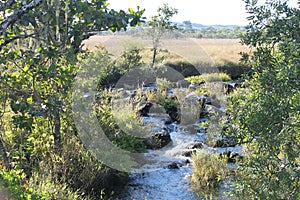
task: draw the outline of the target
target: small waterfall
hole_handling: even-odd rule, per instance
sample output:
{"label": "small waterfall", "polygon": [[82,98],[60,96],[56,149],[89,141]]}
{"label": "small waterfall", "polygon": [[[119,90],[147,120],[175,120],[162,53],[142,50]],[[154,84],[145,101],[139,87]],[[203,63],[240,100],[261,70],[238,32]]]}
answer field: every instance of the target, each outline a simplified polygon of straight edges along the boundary
{"label": "small waterfall", "polygon": [[186,128],[174,122],[167,125],[163,124],[168,116],[164,114],[152,114],[145,118],[146,123],[152,123],[156,126],[167,126],[172,140],[172,143],[158,150],[148,150],[148,152],[144,154],[145,159],[147,162],[142,168],[146,171],[143,173],[138,173],[130,175],[130,180],[121,193],[115,198],[118,199],[159,199],[186,199],[193,200],[199,199],[191,188],[191,184],[189,180],[191,173],[191,168],[190,157],[182,155],[182,152],[185,151],[188,145],[195,140],[195,134],[192,134],[186,131]]}

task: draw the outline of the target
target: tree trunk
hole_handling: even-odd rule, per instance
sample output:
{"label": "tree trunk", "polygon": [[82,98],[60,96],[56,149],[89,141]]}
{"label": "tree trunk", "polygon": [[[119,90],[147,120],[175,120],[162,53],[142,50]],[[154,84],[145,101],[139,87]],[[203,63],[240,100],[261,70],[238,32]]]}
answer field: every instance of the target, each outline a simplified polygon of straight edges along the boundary
{"label": "tree trunk", "polygon": [[53,132],[54,140],[54,145],[57,152],[60,153],[61,149],[61,136],[60,131],[61,127],[60,116],[59,110],[57,110],[57,112],[55,116],[54,117],[54,134]]}
{"label": "tree trunk", "polygon": [[2,137],[0,137],[0,148],[3,160],[5,167],[9,170],[11,169],[11,165],[10,164],[8,155],[3,142]]}
{"label": "tree trunk", "polygon": [[152,62],[151,67],[154,67],[155,61],[156,60],[157,48],[154,48]]}

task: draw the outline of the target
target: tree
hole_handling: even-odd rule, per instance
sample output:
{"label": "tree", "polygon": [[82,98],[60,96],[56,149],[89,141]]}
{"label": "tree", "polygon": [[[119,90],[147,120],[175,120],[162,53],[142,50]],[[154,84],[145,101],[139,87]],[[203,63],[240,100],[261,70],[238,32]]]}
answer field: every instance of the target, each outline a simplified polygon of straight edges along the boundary
{"label": "tree", "polygon": [[183,22],[184,31],[189,33],[193,31],[193,29],[191,21],[183,21],[182,24]]}
{"label": "tree", "polygon": [[[71,65],[76,62],[76,55],[81,49],[82,41],[86,39],[100,31],[126,29],[128,24],[134,26],[138,24],[143,11],[134,12],[131,8],[128,13],[121,11],[117,12],[107,8],[108,4],[104,1],[86,1],[34,0],[32,1],[7,1],[1,5],[0,23],[0,48],[2,56],[0,63],[15,74],[9,74],[2,79],[7,87],[12,88],[10,96],[16,96],[15,100],[11,99],[11,105],[14,105],[22,99],[26,105],[26,112],[34,116],[37,108],[30,108],[30,104],[34,107],[43,103],[48,107],[52,114],[48,117],[53,120],[54,128],[53,136],[58,150],[60,147],[60,114],[63,105],[58,94],[66,93],[69,88],[75,73]],[[37,89],[43,87],[39,83],[48,84],[47,89],[40,91]],[[16,107],[15,112],[21,111]],[[17,82],[23,81],[18,86]],[[42,94],[45,90],[47,94]],[[26,100],[30,99],[31,103]],[[39,106],[38,111],[42,108]]]}
{"label": "tree", "polygon": [[170,21],[172,17],[173,16],[178,13],[178,10],[174,8],[170,7],[166,4],[163,4],[163,6],[158,8],[157,11],[157,15],[151,17],[147,24],[149,28],[149,34],[150,34],[152,38],[153,52],[152,62],[151,66],[153,67],[155,63],[157,51],[160,41],[161,38],[163,34],[166,30],[173,30],[177,28],[175,24],[174,26],[171,21]]}
{"label": "tree", "polygon": [[[79,59],[84,59],[86,52],[82,51],[82,41],[101,31],[109,30],[116,31],[140,24],[144,10],[133,11],[130,7],[129,12],[109,10],[107,0],[91,0],[87,1],[77,0],[68,0],[64,1],[58,0],[11,0],[1,1],[0,8],[0,97],[0,148],[6,168],[10,168],[10,158],[14,156],[14,169],[18,168],[24,171],[27,177],[31,177],[33,169],[38,169],[40,159],[49,152],[54,153],[53,157],[58,160],[52,162],[59,168],[59,159],[64,148],[62,142],[67,133],[77,134],[72,121],[71,104],[71,90],[73,81],[80,67],[76,64]],[[15,141],[8,151],[3,138],[9,136]],[[55,178],[61,181],[62,168]],[[35,145],[43,138],[44,147]],[[50,147],[48,152],[43,152],[48,144]],[[12,129],[3,128],[8,125]]]}
{"label": "tree", "polygon": [[245,0],[246,6],[249,16],[250,23],[247,27],[247,32],[242,39],[243,43],[255,49],[252,55],[245,55],[244,58],[250,57],[249,63],[251,64],[253,73],[250,77],[246,77],[245,85],[247,89],[241,89],[236,96],[232,96],[232,101],[229,107],[231,114],[233,125],[231,129],[234,136],[242,143],[246,143],[248,148],[249,154],[246,160],[240,164],[238,170],[242,171],[235,192],[239,199],[300,199],[300,128],[300,90],[300,67],[300,39],[299,35],[300,29],[300,13],[299,8],[289,7],[287,1],[268,1],[262,6],[257,5],[257,0]]}
{"label": "tree", "polygon": [[33,0],[29,2],[18,0],[20,1],[10,0],[12,1],[7,1],[1,5],[1,13],[0,18],[1,22],[0,27],[1,43],[0,50],[8,44],[18,39],[31,38],[39,40],[46,37],[49,40],[46,42],[54,42],[56,39],[56,45],[71,45],[76,50],[78,50],[82,40],[86,39],[100,31],[110,30],[115,31],[123,28],[126,29],[127,25],[135,26],[140,23],[140,16],[145,11],[139,11],[135,12],[130,8],[128,13],[121,11],[110,10],[107,8],[108,4],[105,0],[99,1],[76,1],[44,0]]}

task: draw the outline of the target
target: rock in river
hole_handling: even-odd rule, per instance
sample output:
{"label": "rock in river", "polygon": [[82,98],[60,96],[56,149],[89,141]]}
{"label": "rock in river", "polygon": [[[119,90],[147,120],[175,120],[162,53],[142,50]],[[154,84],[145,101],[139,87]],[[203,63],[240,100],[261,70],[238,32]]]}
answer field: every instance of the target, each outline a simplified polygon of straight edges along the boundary
{"label": "rock in river", "polygon": [[158,149],[166,146],[172,142],[170,134],[165,132],[159,132],[161,133],[156,133],[151,137],[148,139],[147,144],[147,148],[152,149]]}

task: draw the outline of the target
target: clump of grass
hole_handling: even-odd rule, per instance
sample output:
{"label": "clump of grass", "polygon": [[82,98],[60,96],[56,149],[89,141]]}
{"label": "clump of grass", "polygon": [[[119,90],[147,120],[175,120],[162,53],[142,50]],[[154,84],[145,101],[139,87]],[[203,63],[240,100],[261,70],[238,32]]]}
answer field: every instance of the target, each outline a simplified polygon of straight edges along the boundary
{"label": "clump of grass", "polygon": [[194,184],[196,189],[200,191],[211,191],[217,188],[218,184],[222,181],[226,174],[226,161],[218,156],[218,155],[207,152],[209,151],[202,150],[192,155],[192,161],[193,165],[191,181]]}
{"label": "clump of grass", "polygon": [[158,88],[160,92],[165,91],[166,91],[171,88],[171,84],[170,81],[165,78],[156,78],[156,83]]}
{"label": "clump of grass", "polygon": [[230,81],[231,79],[231,78],[228,74],[224,73],[206,73],[201,75],[195,76],[193,76],[185,78],[185,79],[191,83],[196,84],[198,84],[204,82],[209,82],[226,81]]}

